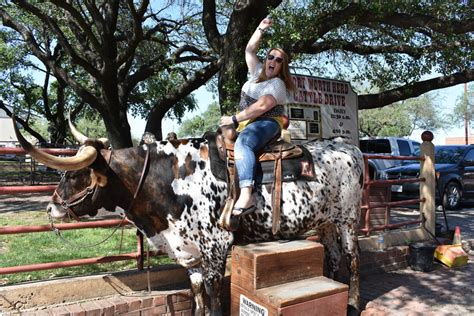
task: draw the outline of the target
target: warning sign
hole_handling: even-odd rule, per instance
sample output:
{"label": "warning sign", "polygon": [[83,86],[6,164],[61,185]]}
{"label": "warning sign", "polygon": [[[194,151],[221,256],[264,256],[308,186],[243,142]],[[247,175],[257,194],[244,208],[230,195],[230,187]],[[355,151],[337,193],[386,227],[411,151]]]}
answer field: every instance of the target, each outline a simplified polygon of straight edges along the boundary
{"label": "warning sign", "polygon": [[242,316],[268,316],[268,310],[264,307],[252,301],[243,295],[241,293],[240,298],[240,311],[239,315]]}

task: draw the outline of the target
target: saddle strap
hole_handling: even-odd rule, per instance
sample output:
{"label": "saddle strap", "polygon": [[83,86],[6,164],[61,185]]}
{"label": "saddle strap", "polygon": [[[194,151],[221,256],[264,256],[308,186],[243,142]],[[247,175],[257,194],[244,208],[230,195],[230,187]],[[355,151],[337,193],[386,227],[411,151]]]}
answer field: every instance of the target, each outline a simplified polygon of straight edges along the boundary
{"label": "saddle strap", "polygon": [[275,173],[275,180],[273,185],[272,196],[273,194],[272,203],[272,207],[273,211],[272,218],[272,234],[275,235],[279,232],[280,228],[281,199],[282,183],[282,153],[281,150],[277,158],[275,158],[275,165],[274,169]]}
{"label": "saddle strap", "polygon": [[218,225],[222,228],[227,230],[231,230],[230,223],[234,204],[237,198],[239,193],[237,185],[236,172],[235,164],[231,165],[226,155],[226,177],[228,189],[228,195],[226,199],[225,203],[221,211],[221,214],[218,221]]}

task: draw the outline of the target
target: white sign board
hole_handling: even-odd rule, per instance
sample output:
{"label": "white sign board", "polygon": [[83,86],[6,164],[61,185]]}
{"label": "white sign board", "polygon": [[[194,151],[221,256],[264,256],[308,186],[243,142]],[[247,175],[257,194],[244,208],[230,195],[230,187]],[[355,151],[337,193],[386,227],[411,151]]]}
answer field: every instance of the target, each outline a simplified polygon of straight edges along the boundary
{"label": "white sign board", "polygon": [[241,294],[240,297],[240,310],[239,315],[242,316],[268,316],[268,310],[264,307],[252,301],[248,298]]}
{"label": "white sign board", "polygon": [[353,144],[358,145],[358,113],[357,96],[348,82],[309,76],[291,75],[297,89],[289,95],[289,103],[287,106],[287,113],[290,120],[289,130],[293,140],[307,140],[317,138],[331,138],[337,136],[343,136],[349,138]]}

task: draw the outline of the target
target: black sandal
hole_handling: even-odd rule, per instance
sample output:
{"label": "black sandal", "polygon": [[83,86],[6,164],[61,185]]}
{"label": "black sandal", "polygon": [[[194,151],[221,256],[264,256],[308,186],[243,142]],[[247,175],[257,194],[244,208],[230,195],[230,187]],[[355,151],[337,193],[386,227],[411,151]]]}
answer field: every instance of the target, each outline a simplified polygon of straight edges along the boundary
{"label": "black sandal", "polygon": [[[231,231],[235,231],[238,229],[240,222],[241,217],[253,212],[257,209],[255,205],[252,205],[246,208],[237,207],[233,209],[230,219],[229,223],[229,227]],[[236,215],[233,215],[234,211],[240,211],[240,214]]]}

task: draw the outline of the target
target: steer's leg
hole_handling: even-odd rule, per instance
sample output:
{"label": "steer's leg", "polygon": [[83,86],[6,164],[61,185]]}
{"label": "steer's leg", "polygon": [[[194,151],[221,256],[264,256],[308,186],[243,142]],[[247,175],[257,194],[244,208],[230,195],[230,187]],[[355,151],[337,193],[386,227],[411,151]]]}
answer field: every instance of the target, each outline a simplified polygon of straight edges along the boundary
{"label": "steer's leg", "polygon": [[204,288],[204,284],[203,280],[202,269],[200,268],[191,268],[187,270],[190,279],[191,287],[194,296],[195,308],[195,316],[204,316],[205,314]]}
{"label": "steer's leg", "polygon": [[317,231],[321,238],[321,242],[325,248],[325,275],[330,278],[334,279],[339,268],[341,259],[341,253],[337,235],[337,230],[335,225],[331,223],[328,223],[317,229]]}
{"label": "steer's leg", "polygon": [[352,224],[342,225],[340,228],[342,249],[346,259],[347,267],[350,273],[349,294],[349,308],[350,308],[349,312],[354,312],[358,313],[359,309],[360,300],[359,283],[359,253],[357,231],[357,225],[354,223],[350,223]]}
{"label": "steer's leg", "polygon": [[223,275],[214,274],[212,277],[205,277],[205,283],[206,291],[210,299],[211,316],[222,316],[223,312],[222,308],[223,308],[221,299],[222,297],[222,289]]}
{"label": "steer's leg", "polygon": [[225,266],[227,255],[227,250],[230,245],[231,238],[226,241],[221,243],[217,242],[212,244],[210,250],[203,259],[202,263],[204,279],[205,289],[210,300],[211,316],[218,316],[223,315],[222,297],[223,281],[225,270]]}

